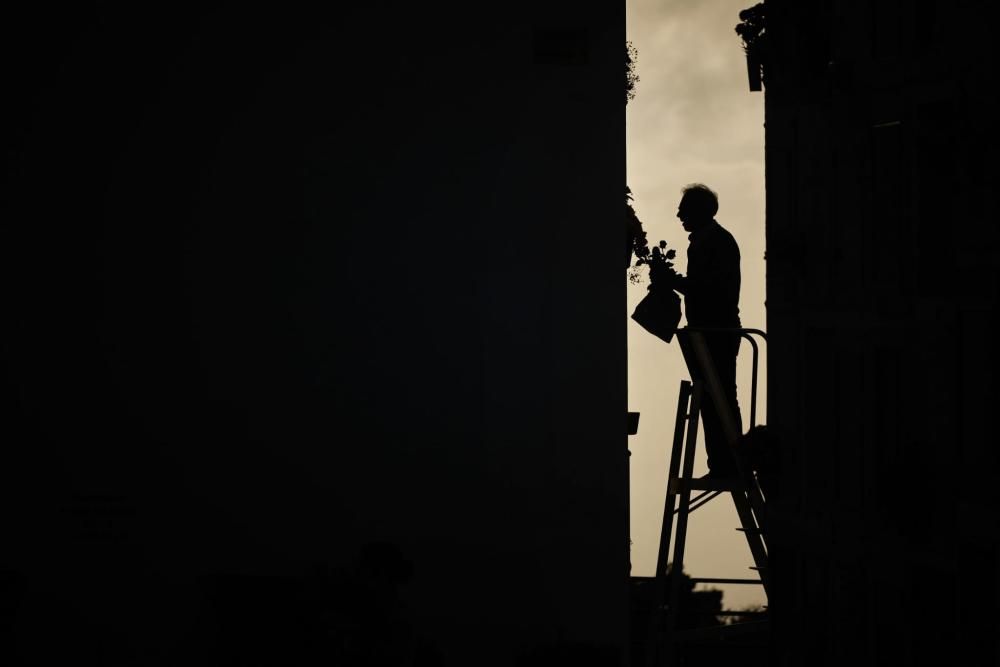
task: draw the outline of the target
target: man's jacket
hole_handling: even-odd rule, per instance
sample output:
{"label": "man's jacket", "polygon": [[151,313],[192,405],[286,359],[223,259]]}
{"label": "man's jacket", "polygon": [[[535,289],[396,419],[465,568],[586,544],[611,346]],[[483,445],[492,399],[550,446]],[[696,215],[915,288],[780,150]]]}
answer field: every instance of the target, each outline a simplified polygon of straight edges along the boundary
{"label": "man's jacket", "polygon": [[688,326],[725,327],[739,327],[740,258],[739,247],[730,233],[713,220],[702,228],[689,235],[687,274],[685,283],[685,309]]}

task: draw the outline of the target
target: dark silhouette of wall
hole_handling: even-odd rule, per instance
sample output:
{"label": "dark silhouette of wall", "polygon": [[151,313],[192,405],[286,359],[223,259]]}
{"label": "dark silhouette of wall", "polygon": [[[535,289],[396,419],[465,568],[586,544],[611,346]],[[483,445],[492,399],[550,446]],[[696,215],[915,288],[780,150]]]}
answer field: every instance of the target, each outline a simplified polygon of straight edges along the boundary
{"label": "dark silhouette of wall", "polygon": [[[221,7],[189,12],[110,3],[58,12],[24,6],[3,25],[6,125],[3,229],[4,331],[3,566],[19,596],[4,664],[98,658],[105,664],[218,664],[200,648],[229,640],[218,591],[244,587],[233,599],[300,599],[259,581],[301,580],[317,567],[347,567],[365,542],[393,542],[413,565],[413,577],[400,589],[414,627],[451,664],[507,664],[536,645],[589,643],[600,655],[621,655],[627,621],[625,327],[619,224],[624,172],[624,105],[622,95],[623,4],[551,1],[476,8],[406,3],[326,4],[324,9]],[[202,585],[226,575],[229,588]]]}
{"label": "dark silhouette of wall", "polygon": [[771,603],[782,664],[996,664],[995,622],[998,596],[997,451],[992,417],[997,399],[997,231],[994,213],[997,131],[989,110],[996,85],[990,18],[983,4],[937,2],[804,3],[768,0],[765,77],[767,144],[767,265],[770,427],[781,438],[781,492],[773,511],[772,562],[777,591]]}

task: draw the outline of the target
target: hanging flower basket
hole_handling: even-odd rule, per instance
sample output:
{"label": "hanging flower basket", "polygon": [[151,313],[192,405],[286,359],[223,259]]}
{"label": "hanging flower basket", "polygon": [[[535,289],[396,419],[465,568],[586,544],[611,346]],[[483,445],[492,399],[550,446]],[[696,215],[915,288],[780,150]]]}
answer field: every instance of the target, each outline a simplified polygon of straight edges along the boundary
{"label": "hanging flower basket", "polygon": [[766,36],[766,8],[763,2],[752,6],[739,12],[740,23],[734,28],[742,41],[746,55],[749,87],[750,91],[762,91],[762,84]]}

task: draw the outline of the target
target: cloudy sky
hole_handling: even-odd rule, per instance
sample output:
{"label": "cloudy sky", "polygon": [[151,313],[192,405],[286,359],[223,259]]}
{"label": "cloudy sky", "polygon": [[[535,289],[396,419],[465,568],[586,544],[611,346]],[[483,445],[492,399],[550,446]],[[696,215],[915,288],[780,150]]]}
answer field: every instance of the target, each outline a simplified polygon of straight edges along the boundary
{"label": "cloudy sky", "polygon": [[[635,197],[634,205],[652,244],[662,239],[678,251],[677,269],[685,273],[687,237],[675,215],[682,186],[701,181],[719,193],[720,208],[716,219],[736,237],[742,257],[741,319],[744,327],[765,329],[764,294],[764,159],[763,92],[749,93],[744,53],[734,29],[740,10],[755,3],[751,0],[628,0],[628,39],[638,50],[638,93],[627,109],[628,182]],[[629,410],[641,412],[639,433],[631,438],[631,523],[633,575],[652,575],[662,517],[669,452],[679,384],[687,375],[678,347],[651,336],[629,320]],[[694,576],[753,578],[751,557],[728,495],[717,498],[691,516],[684,570]],[[764,601],[758,586],[723,587],[725,607],[737,609]],[[744,343],[739,360],[740,401],[745,425],[749,424],[750,350]],[[767,356],[762,356],[757,423],[766,423],[766,377],[763,371]],[[629,314],[645,293],[645,284],[629,287]],[[704,449],[700,444],[695,463],[695,475],[706,473]]]}

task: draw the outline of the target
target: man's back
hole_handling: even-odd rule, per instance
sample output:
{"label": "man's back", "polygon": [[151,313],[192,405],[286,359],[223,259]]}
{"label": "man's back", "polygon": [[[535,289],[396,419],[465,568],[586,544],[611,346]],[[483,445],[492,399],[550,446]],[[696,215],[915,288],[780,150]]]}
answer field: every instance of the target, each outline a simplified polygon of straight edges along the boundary
{"label": "man's back", "polygon": [[685,292],[685,309],[688,326],[739,327],[740,255],[738,245],[732,235],[714,220],[689,235],[687,274],[687,286]]}

